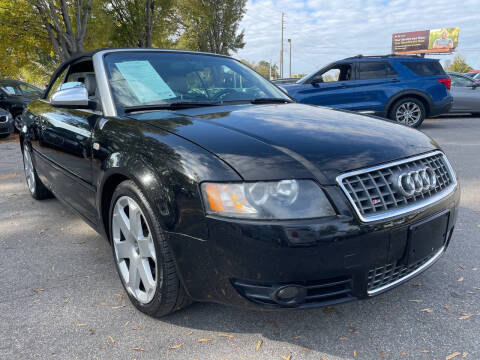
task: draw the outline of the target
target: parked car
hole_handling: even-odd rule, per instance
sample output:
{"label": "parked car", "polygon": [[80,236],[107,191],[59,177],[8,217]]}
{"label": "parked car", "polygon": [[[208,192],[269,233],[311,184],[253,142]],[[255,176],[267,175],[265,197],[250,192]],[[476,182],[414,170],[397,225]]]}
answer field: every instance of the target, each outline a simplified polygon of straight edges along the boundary
{"label": "parked car", "polygon": [[297,78],[278,78],[280,79],[275,79],[271,80],[271,82],[277,85],[284,84],[288,84],[295,83],[299,80],[301,79]]}
{"label": "parked car", "polygon": [[449,95],[450,80],[444,71],[438,60],[421,58],[416,56],[359,56],[348,58],[330,64],[318,71],[311,74],[294,84],[280,84],[289,94],[300,103],[318,105],[373,114],[383,117],[387,117],[405,125],[413,127],[419,127],[427,116],[433,116],[449,112],[453,98]]}
{"label": "parked car", "polygon": [[463,74],[449,72],[448,74],[452,81],[451,89],[450,91],[453,97],[453,105],[451,109],[451,113],[470,113],[475,116],[480,116],[480,83]]}
{"label": "parked car", "polygon": [[309,308],[375,296],[414,277],[438,260],[449,244],[457,216],[460,195],[454,170],[438,145],[423,133],[394,123],[352,113],[295,103],[283,92],[237,60],[219,55],[181,51],[145,49],[108,49],[82,54],[62,64],[53,76],[43,99],[30,102],[24,115],[26,126],[20,137],[28,188],[33,198],[41,200],[53,194],[77,212],[112,244],[114,261],[129,298],[139,310],[156,318],[181,308],[193,300],[260,308],[284,307]]}
{"label": "parked car", "polygon": [[4,138],[9,136],[14,130],[13,118],[9,112],[5,110],[0,108],[0,138]]}
{"label": "parked car", "polygon": [[0,79],[0,107],[5,109],[11,113],[14,119],[15,128],[20,131],[22,124],[22,120],[21,115],[26,105],[31,101],[38,98],[42,95],[42,90],[32,85],[18,80],[4,79]]}

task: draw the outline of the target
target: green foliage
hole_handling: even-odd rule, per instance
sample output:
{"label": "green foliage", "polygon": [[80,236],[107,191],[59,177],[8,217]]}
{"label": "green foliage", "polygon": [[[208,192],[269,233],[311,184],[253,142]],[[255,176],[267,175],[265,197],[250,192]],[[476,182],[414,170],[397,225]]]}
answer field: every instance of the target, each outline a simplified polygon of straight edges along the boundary
{"label": "green foliage", "polygon": [[[60,62],[81,51],[106,47],[148,47],[181,48],[225,54],[229,54],[244,47],[244,33],[239,31],[239,24],[244,14],[246,0],[56,0],[0,0],[0,64],[0,77],[18,78],[43,87],[48,81],[51,74]],[[261,73],[268,78],[268,64],[260,62],[256,65]]]}
{"label": "green foliage", "polygon": [[453,62],[448,66],[447,71],[454,72],[462,73],[469,72],[473,68],[467,64],[464,56],[457,54],[453,60]]}
{"label": "green foliage", "polygon": [[244,15],[245,11],[246,0],[177,0],[176,15],[175,13],[176,20],[180,26],[177,47],[181,48],[214,53],[228,55],[244,47],[244,31],[238,32],[239,28],[239,24]]}
{"label": "green foliage", "polygon": [[172,19],[173,0],[111,0],[104,3],[103,8],[104,12],[113,24],[113,30],[111,34],[111,40],[114,46],[125,47],[171,47],[173,43],[171,37],[175,30],[175,25]]}
{"label": "green foliage", "polygon": [[[265,78],[269,80],[270,80],[270,73],[272,77],[272,79],[278,78],[280,77],[279,73],[279,69],[277,65],[275,64],[270,65],[270,62],[262,60],[257,63],[253,62],[250,62],[246,60],[242,59],[241,61],[248,66],[259,73],[260,74]],[[271,66],[271,71],[270,69]]]}

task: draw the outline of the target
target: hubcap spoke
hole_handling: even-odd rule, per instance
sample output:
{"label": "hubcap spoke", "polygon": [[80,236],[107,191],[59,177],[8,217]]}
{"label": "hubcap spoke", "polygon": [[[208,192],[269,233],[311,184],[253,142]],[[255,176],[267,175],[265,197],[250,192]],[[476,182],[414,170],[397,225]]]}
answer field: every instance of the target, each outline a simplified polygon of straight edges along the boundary
{"label": "hubcap spoke", "polygon": [[112,230],[113,244],[115,251],[115,260],[118,264],[119,270],[127,291],[137,299],[140,303],[147,303],[151,301],[155,293],[158,279],[158,272],[156,252],[152,235],[142,211],[138,204],[131,197],[123,196],[116,201],[112,219]]}

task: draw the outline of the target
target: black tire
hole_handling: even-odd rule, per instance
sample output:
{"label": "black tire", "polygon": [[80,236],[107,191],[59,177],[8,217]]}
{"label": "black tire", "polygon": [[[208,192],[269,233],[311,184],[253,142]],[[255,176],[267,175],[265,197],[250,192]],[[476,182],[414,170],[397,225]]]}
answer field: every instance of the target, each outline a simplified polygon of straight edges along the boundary
{"label": "black tire", "polygon": [[[109,231],[115,264],[126,293],[135,307],[142,312],[152,317],[159,318],[181,309],[187,306],[193,302],[186,293],[182,284],[178,276],[172,253],[163,231],[160,226],[161,222],[153,210],[147,198],[133,181],[127,180],[118,185],[114,192],[110,205],[109,216]],[[156,255],[158,272],[156,289],[152,300],[148,303],[144,304],[139,301],[128,291],[116,260],[113,238],[112,223],[114,207],[118,199],[125,196],[131,197],[138,204],[142,211],[153,239]]]}
{"label": "black tire", "polygon": [[[415,98],[408,97],[397,100],[391,108],[389,112],[388,117],[392,120],[410,127],[417,128],[422,124],[426,116],[426,110],[424,104],[419,100]],[[401,118],[397,118],[397,111],[403,106],[408,106],[413,103],[418,107],[419,112],[419,116],[416,120],[411,122],[411,123],[402,121]]]}
{"label": "black tire", "polygon": [[472,113],[470,114],[474,117],[480,117],[480,113]]}
{"label": "black tire", "polygon": [[37,200],[42,200],[54,197],[53,195],[42,182],[38,176],[37,172],[32,161],[31,164],[33,173],[33,177],[34,181],[33,186],[30,186],[28,180],[26,164],[25,152],[27,152],[30,157],[31,162],[31,152],[27,146],[23,146],[23,153],[22,151],[23,156],[24,170],[27,183],[27,187],[32,197]]}

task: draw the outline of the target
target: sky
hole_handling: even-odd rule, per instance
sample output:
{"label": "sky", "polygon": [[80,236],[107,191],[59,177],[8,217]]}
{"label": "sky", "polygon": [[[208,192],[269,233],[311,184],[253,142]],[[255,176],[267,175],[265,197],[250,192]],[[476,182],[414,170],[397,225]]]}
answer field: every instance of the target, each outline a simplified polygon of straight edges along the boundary
{"label": "sky", "polygon": [[[281,40],[281,12],[285,13],[284,52],[284,76],[288,78],[289,64],[289,51],[287,39],[292,38],[292,73],[308,73],[318,69],[335,60],[360,54],[367,55],[381,55],[391,53],[391,37],[393,33],[452,27],[460,27],[459,44],[456,52],[463,55],[472,67],[480,70],[480,0],[438,0],[434,1],[416,0],[248,0],[246,13],[239,28],[244,29],[246,44],[234,57],[256,62],[264,60],[279,64]],[[429,57],[439,58],[442,62],[454,56],[437,55]]]}

